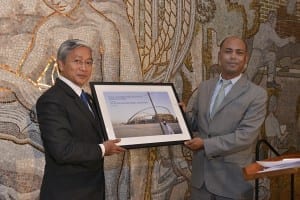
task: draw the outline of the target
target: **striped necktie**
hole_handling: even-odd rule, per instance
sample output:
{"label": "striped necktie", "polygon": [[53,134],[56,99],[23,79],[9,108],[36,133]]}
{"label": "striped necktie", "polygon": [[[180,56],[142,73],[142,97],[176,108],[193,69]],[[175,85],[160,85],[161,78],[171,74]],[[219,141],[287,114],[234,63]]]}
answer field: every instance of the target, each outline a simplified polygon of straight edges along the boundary
{"label": "striped necktie", "polygon": [[225,88],[231,84],[231,80],[226,80],[222,79],[221,82],[221,88],[219,90],[214,102],[214,104],[212,108],[211,115],[212,118],[225,97]]}
{"label": "striped necktie", "polygon": [[89,108],[88,99],[86,94],[83,89],[80,96],[81,99],[88,108]]}
{"label": "striped necktie", "polygon": [[94,113],[91,107],[88,102],[88,98],[86,93],[84,91],[83,89],[80,96],[81,99],[91,112],[94,116]]}

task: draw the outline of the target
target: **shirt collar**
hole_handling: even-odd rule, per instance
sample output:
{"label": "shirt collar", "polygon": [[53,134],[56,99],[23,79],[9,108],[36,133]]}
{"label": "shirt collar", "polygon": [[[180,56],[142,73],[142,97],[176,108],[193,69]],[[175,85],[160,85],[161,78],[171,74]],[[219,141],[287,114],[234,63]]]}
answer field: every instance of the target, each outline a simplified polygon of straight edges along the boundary
{"label": "shirt collar", "polygon": [[70,87],[71,87],[72,90],[79,96],[81,95],[82,89],[82,88],[75,84],[73,82],[66,78],[61,75],[58,75],[59,79],[63,81],[65,83]]}
{"label": "shirt collar", "polygon": [[[239,74],[239,75],[231,79],[228,80],[230,80],[232,85],[234,85],[242,76],[242,74]],[[220,82],[223,78],[222,77],[220,73],[218,82],[220,83]]]}

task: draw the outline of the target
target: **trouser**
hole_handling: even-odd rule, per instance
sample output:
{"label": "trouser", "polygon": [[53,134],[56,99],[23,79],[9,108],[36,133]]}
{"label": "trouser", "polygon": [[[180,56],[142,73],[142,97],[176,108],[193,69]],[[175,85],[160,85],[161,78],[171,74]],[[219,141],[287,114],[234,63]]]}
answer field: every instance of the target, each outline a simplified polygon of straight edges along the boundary
{"label": "trouser", "polygon": [[247,197],[240,199],[234,199],[221,196],[216,195],[207,190],[207,189],[204,183],[203,186],[199,189],[200,188],[191,187],[191,200],[241,200],[248,199],[248,200],[253,198],[254,197],[250,197],[251,195],[248,197]]}

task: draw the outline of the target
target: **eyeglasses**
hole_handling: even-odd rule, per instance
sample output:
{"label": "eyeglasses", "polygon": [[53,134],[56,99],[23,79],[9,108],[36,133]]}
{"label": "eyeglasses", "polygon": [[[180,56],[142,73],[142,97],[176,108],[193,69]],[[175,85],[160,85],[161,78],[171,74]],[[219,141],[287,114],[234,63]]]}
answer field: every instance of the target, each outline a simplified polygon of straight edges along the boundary
{"label": "eyeglasses", "polygon": [[87,61],[77,60],[77,59],[71,62],[75,63],[75,65],[82,66],[85,64],[85,66],[91,67],[93,64],[93,60],[85,60]]}

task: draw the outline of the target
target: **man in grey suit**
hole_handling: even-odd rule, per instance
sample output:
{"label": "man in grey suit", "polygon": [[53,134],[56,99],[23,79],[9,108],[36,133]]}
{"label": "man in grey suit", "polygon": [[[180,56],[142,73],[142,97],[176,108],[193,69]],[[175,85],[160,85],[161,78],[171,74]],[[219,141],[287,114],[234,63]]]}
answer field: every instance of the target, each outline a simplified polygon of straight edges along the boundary
{"label": "man in grey suit", "polygon": [[119,139],[104,141],[104,127],[100,126],[99,117],[93,103],[91,96],[85,94],[82,88],[88,81],[91,76],[93,61],[91,48],[83,41],[76,39],[73,39],[63,42],[58,50],[57,58],[60,75],[56,81],[55,85],[45,92],[37,101],[37,114],[45,151],[46,162],[43,180],[40,195],[40,200],[65,200],[69,199],[76,200],[105,200],[105,184],[103,162],[104,164],[104,156],[120,153],[126,150],[118,145]]}
{"label": "man in grey suit", "polygon": [[192,164],[191,191],[191,200],[223,200],[234,199],[239,200],[243,199],[252,200],[253,196],[253,184],[244,180],[242,172],[242,168],[253,162],[253,152],[266,112],[266,108],[267,94],[265,90],[249,81],[242,73],[248,58],[246,43],[241,39],[235,36],[231,36],[224,39],[220,46],[218,57],[221,68],[221,73],[219,77],[202,82],[198,89],[198,95],[192,109],[191,126],[195,134],[194,138],[185,142],[186,146],[194,151]]}

